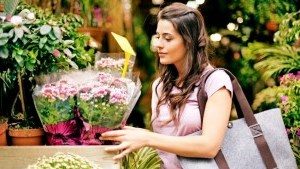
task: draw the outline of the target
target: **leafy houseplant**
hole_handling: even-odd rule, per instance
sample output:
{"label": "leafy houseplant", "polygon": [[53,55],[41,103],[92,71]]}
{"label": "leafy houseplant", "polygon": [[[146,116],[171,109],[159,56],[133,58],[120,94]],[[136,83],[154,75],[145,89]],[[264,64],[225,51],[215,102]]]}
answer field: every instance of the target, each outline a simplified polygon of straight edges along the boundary
{"label": "leafy houseplant", "polygon": [[[73,68],[77,69],[88,66],[92,59],[93,50],[86,51],[85,47],[88,40],[87,37],[77,32],[77,28],[82,25],[82,19],[75,15],[70,14],[54,15],[49,11],[42,10],[22,3],[18,4],[18,1],[13,1],[7,0],[5,3],[5,10],[8,15],[5,19],[5,22],[1,21],[0,28],[0,49],[1,69],[7,72],[12,71],[11,75],[15,75],[16,77],[10,79],[18,79],[19,93],[17,94],[21,101],[22,115],[23,119],[22,122],[35,121],[33,120],[25,120],[30,117],[26,112],[35,111],[32,105],[25,105],[25,99],[32,100],[31,95],[34,82],[33,78],[38,75]],[[24,81],[30,84],[24,88]]]}

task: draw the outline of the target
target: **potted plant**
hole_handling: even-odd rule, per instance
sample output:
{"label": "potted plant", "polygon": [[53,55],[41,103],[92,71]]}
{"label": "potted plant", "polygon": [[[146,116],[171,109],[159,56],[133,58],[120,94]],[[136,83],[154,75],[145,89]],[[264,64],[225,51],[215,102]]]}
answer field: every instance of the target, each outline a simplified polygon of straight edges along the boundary
{"label": "potted plant", "polygon": [[[10,126],[16,126],[13,128],[37,128],[30,122],[39,122],[38,119],[31,120],[32,115],[36,114],[31,97],[34,86],[36,82],[34,79],[37,75],[50,73],[55,71],[64,70],[72,68],[76,69],[86,67],[93,60],[91,56],[94,50],[86,51],[85,48],[88,38],[85,36],[77,32],[77,28],[82,25],[82,20],[80,17],[70,14],[54,15],[49,11],[47,11],[21,3],[20,4],[16,1],[7,0],[5,3],[5,11],[7,15],[4,22],[0,23],[0,57],[3,68],[5,71],[10,70],[14,72],[15,78],[18,82],[15,88],[19,89],[14,104],[22,108],[16,109],[14,105],[11,109],[22,112],[21,119],[15,120],[17,121]],[[13,135],[13,131],[8,132]],[[16,101],[20,99],[20,103]]]}
{"label": "potted plant", "polygon": [[0,116],[0,146],[4,146],[8,144],[7,143],[6,132],[8,128],[7,119],[3,117]]}

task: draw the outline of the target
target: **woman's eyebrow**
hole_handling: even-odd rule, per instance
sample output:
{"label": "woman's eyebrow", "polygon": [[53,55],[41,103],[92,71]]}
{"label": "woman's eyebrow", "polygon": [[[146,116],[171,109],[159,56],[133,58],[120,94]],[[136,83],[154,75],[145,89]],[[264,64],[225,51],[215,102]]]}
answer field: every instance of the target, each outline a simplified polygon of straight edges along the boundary
{"label": "woman's eyebrow", "polygon": [[[163,33],[162,32],[162,36],[170,35],[174,35],[170,33]],[[157,32],[155,33],[158,35],[160,35],[161,35],[161,34],[160,34]]]}

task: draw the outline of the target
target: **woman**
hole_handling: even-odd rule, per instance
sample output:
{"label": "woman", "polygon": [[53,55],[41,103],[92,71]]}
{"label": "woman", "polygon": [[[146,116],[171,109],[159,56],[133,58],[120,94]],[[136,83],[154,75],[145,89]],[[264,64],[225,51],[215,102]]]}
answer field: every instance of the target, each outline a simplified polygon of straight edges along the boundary
{"label": "woman", "polygon": [[[206,71],[214,68],[209,64],[207,51],[208,41],[203,18],[199,11],[188,7],[180,3],[174,3],[160,10],[158,16],[158,20],[156,40],[155,46],[157,50],[158,58],[158,65],[160,77],[154,81],[152,88],[152,122],[153,132],[143,129],[125,126],[122,130],[111,131],[102,134],[101,140],[112,140],[121,142],[120,144],[110,148],[106,151],[118,151],[122,150],[120,154],[116,155],[113,159],[119,159],[123,157],[127,154],[142,147],[147,146],[157,149],[163,162],[163,168],[170,169],[177,169],[181,168],[177,156],[211,158],[215,157],[220,148],[223,139],[226,132],[227,124],[229,119],[232,101],[231,97],[232,93],[232,86],[229,76],[223,71],[219,70],[210,75],[205,85],[205,90],[208,96],[204,114],[202,128],[201,127],[201,119],[197,101],[198,84],[201,77]],[[201,130],[203,135],[193,136],[186,136]]]}

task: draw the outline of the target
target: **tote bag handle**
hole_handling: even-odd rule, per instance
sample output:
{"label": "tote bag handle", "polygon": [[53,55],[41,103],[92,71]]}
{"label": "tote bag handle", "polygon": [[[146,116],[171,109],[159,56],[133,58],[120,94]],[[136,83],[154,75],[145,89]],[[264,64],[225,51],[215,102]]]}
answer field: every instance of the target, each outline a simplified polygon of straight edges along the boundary
{"label": "tote bag handle", "polygon": [[[253,136],[253,138],[262,158],[267,169],[274,169],[278,167],[275,161],[268,145],[265,139],[262,131],[259,124],[258,124],[253,112],[237,79],[229,70],[222,68],[216,68],[209,71],[202,76],[199,86],[199,90],[197,95],[199,107],[201,118],[201,125],[203,124],[202,121],[203,121],[204,111],[207,99],[208,99],[207,94],[205,91],[205,83],[207,79],[214,71],[221,70],[225,71],[230,77],[232,83],[233,89],[233,101],[237,109],[238,114],[238,118],[244,118],[246,123],[250,130]],[[228,169],[229,168],[224,156],[221,150],[220,150],[215,158],[215,160],[219,168],[224,169]]]}

